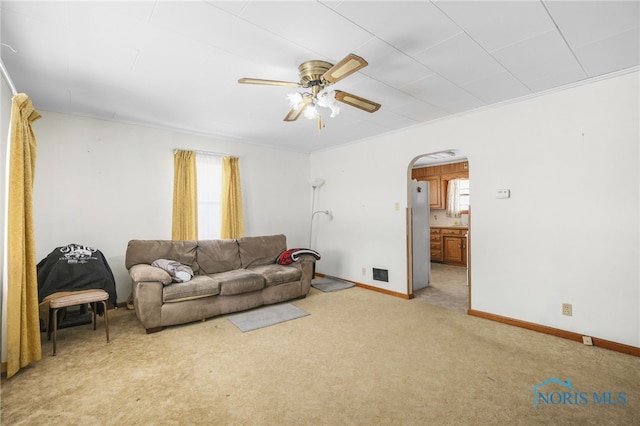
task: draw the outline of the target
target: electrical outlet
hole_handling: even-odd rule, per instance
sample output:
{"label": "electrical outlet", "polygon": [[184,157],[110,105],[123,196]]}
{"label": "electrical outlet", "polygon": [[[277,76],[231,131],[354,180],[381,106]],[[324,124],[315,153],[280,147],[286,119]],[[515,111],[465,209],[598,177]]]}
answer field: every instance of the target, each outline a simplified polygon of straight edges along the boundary
{"label": "electrical outlet", "polygon": [[562,306],[562,314],[566,316],[572,316],[572,305],[568,303],[563,303]]}
{"label": "electrical outlet", "polygon": [[585,345],[592,346],[593,344],[592,338],[589,336],[582,336],[583,344]]}
{"label": "electrical outlet", "polygon": [[362,267],[362,275],[366,275],[366,268],[364,267]]}

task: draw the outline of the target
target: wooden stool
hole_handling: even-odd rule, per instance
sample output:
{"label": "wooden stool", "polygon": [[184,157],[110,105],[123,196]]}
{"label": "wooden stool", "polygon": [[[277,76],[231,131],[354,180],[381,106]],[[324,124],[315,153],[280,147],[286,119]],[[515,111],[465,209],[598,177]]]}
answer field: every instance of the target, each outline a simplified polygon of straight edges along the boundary
{"label": "wooden stool", "polygon": [[96,311],[97,303],[101,302],[103,306],[104,320],[107,343],[109,342],[108,314],[107,303],[109,296],[107,292],[103,290],[94,290],[92,291],[85,291],[72,293],[61,297],[53,298],[49,301],[49,307],[53,314],[53,330],[50,323],[48,329],[48,338],[50,339],[52,329],[53,331],[53,356],[56,356],[57,344],[57,314],[59,309],[71,306],[86,304],[91,304],[92,310],[92,316],[93,330],[96,330]]}

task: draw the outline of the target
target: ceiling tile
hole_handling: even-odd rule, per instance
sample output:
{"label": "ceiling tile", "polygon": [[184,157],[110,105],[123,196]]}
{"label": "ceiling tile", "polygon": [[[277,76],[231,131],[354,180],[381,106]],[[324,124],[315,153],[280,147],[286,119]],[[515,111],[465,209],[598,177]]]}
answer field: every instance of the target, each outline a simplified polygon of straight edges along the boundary
{"label": "ceiling tile", "polygon": [[[56,25],[63,26],[66,21],[66,2],[40,1],[3,1],[0,3],[3,14],[7,12],[13,12],[20,15],[26,16],[37,21],[55,23]],[[3,15],[3,24],[6,19]],[[10,17],[7,19],[10,20],[14,18]]]}
{"label": "ceiling tile", "polygon": [[[591,1],[348,1],[340,0],[302,1],[88,1],[0,1],[0,36],[6,45],[0,49],[2,59],[19,90],[28,93],[37,109],[176,130],[307,152],[357,140],[549,89],[554,89],[607,73],[634,70],[640,65],[639,2]],[[238,84],[238,77],[299,81],[298,65],[313,58],[336,62],[352,51],[366,59],[370,65],[336,84],[335,88],[381,103],[383,108],[373,114],[344,105],[338,118],[327,120],[323,132],[317,132],[315,122],[302,119],[289,123],[282,120],[290,108],[285,97],[293,88]]]}
{"label": "ceiling tile", "polygon": [[139,52],[132,48],[128,48],[124,46],[114,45],[102,39],[95,39],[88,36],[86,37],[70,37],[66,47],[68,47],[67,56],[70,77],[75,75],[78,79],[86,78],[84,79],[93,78],[99,81],[113,81],[117,83],[123,75],[131,72]]}
{"label": "ceiling tile", "polygon": [[[148,23],[154,3],[148,2],[144,4],[146,13],[141,14],[147,18],[142,18],[137,14],[133,12],[139,9],[133,6],[130,11],[123,6],[124,2],[103,2],[71,1],[67,4],[67,11],[66,28],[72,38],[92,39],[105,45],[118,45],[128,49],[137,49],[142,44],[149,44],[149,39],[146,35],[150,27]],[[139,3],[133,3],[132,6],[136,5],[140,8]]]}
{"label": "ceiling tile", "polygon": [[[365,80],[349,87],[349,92],[364,97],[381,104],[383,109],[394,108],[416,101],[416,98],[406,93],[374,80]],[[372,115],[377,117],[377,114]]]}
{"label": "ceiling tile", "polygon": [[535,1],[439,1],[434,3],[463,29],[467,34],[488,51],[496,50],[533,37],[551,30],[555,28],[542,3]]}
{"label": "ceiling tile", "polygon": [[444,117],[449,113],[445,111],[427,103],[415,100],[413,102],[391,110],[391,112],[400,116],[417,124],[422,122],[429,121]]}
{"label": "ceiling tile", "polygon": [[406,54],[413,55],[455,35],[461,31],[459,27],[430,2],[426,1],[345,1],[336,6],[336,11],[355,23]]}
{"label": "ceiling tile", "polygon": [[459,85],[462,85],[474,81],[484,79],[492,75],[500,73],[504,71],[500,64],[467,35],[462,33],[455,36],[416,55],[415,58],[437,74]]}
{"label": "ceiling tile", "polygon": [[577,68],[561,71],[559,71],[536,79],[532,79],[526,83],[533,93],[545,91],[563,86],[572,83],[581,81],[585,79],[585,75],[582,69]]}
{"label": "ceiling tile", "polygon": [[251,1],[245,0],[235,0],[233,1],[204,1],[212,6],[236,15],[240,15]]}
{"label": "ceiling tile", "polygon": [[273,2],[251,2],[242,14],[242,18],[262,29],[318,54],[323,57],[307,59],[325,59],[331,62],[339,60],[373,37],[370,33],[354,25],[348,20],[336,13],[330,8],[318,2],[294,2],[280,3],[283,7],[275,8]]}
{"label": "ceiling tile", "polygon": [[593,77],[637,66],[640,61],[640,29],[636,26],[635,28],[575,49],[576,55],[589,77]]}
{"label": "ceiling tile", "polygon": [[[363,121],[372,122],[379,126],[383,126],[387,132],[415,125],[422,121],[413,119],[412,119],[401,114],[402,109],[397,109],[393,111],[389,109],[382,109],[374,114],[369,114],[364,116]],[[436,115],[432,112],[435,110],[430,110],[432,117]],[[440,113],[444,113],[441,110]]]}
{"label": "ceiling tile", "polygon": [[483,102],[458,86],[438,75],[434,75],[402,87],[401,90],[412,95],[421,100],[428,103],[433,106],[450,113],[457,113],[485,106]]}
{"label": "ceiling tile", "polygon": [[[2,11],[1,42],[9,46],[2,46],[2,58],[8,68],[15,61],[21,64],[20,69],[27,69],[37,74],[37,70],[31,70],[37,63],[40,71],[60,75],[67,71],[65,48],[68,38],[63,25],[54,21],[40,21],[28,15],[7,11],[3,9]],[[15,82],[21,81],[21,72],[13,75]],[[39,31],[24,31],[23,28],[37,28]],[[23,82],[28,85],[28,80]]]}
{"label": "ceiling tile", "polygon": [[[297,66],[308,57],[305,50],[291,42],[273,34],[265,31],[241,18],[205,3],[199,2],[166,2],[160,1],[157,6],[151,22],[161,28],[168,29],[192,39],[212,45],[226,52],[260,64],[278,64],[289,69],[293,68],[290,76],[297,77]],[[286,76],[265,77],[262,78],[285,79]],[[186,44],[185,49],[190,48]]]}
{"label": "ceiling tile", "polygon": [[504,70],[502,73],[494,74],[483,79],[479,80],[463,85],[464,89],[487,104],[491,104],[500,102],[511,99],[518,98],[531,94],[531,90],[529,89],[509,73]]}
{"label": "ceiling tile", "polygon": [[[198,82],[206,71],[204,67],[213,51],[225,59],[229,55],[208,44],[173,33],[169,33],[157,27],[151,27],[145,37],[154,42],[140,43],[137,60],[132,68],[140,80],[146,78],[155,79],[159,77],[165,79],[164,84],[167,84],[166,77],[170,77],[173,82],[182,82],[185,75],[190,75],[190,80]],[[188,45],[188,49],[183,48]]]}
{"label": "ceiling tile", "polygon": [[582,75],[580,79],[587,78],[577,61],[558,32],[551,31],[535,37],[492,52],[493,56],[512,74],[530,89],[532,81],[552,80],[555,75],[565,74]]}
{"label": "ceiling tile", "polygon": [[563,35],[571,46],[575,48],[594,43],[630,30],[638,28],[640,20],[640,2],[636,1],[582,1],[578,2],[564,1],[543,1],[554,20],[559,26]]}
{"label": "ceiling tile", "polygon": [[354,52],[367,60],[369,65],[360,72],[392,87],[397,88],[412,82],[433,74],[425,65],[420,63],[413,58],[399,51],[385,42],[379,39],[372,39]]}

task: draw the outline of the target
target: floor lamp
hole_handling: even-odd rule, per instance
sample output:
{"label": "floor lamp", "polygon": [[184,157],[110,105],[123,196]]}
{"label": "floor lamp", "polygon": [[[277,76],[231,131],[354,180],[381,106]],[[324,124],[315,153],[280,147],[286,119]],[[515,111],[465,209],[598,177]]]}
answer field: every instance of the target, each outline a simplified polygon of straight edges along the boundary
{"label": "floor lamp", "polygon": [[325,183],[324,179],[320,178],[313,178],[308,181],[311,185],[313,190],[312,195],[311,218],[309,238],[309,248],[311,248],[312,240],[313,227],[314,217],[317,213],[322,213],[327,215],[332,218],[331,212],[327,210],[315,211],[315,198],[316,189],[320,187]]}

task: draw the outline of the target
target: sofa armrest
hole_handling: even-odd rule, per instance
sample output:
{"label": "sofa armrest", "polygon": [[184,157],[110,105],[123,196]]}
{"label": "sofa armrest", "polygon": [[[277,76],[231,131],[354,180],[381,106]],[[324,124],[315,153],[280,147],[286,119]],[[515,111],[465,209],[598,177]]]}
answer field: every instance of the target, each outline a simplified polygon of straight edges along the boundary
{"label": "sofa armrest", "polygon": [[163,287],[171,283],[172,279],[168,272],[160,268],[145,264],[135,264],[129,270],[129,274],[132,280],[133,292],[133,304],[138,318],[148,333],[162,330],[161,313],[163,301]]}
{"label": "sofa armrest", "polygon": [[163,301],[162,297],[164,285],[159,282],[156,281],[152,282],[134,282],[133,301],[134,307],[138,318],[148,333],[161,330],[162,328],[162,322],[161,313]]}
{"label": "sofa armrest", "polygon": [[298,260],[289,265],[298,268],[301,272],[301,276],[300,280],[302,288],[302,292],[306,295],[310,289],[313,277],[316,260],[315,256],[308,254],[303,254],[298,257]]}
{"label": "sofa armrest", "polygon": [[316,258],[314,255],[310,254],[300,254],[296,257],[299,259],[293,263],[311,262],[315,263],[316,262]]}
{"label": "sofa armrest", "polygon": [[167,285],[171,283],[172,279],[169,273],[163,269],[146,264],[138,264],[133,266],[129,269],[129,273],[131,278],[134,283],[143,282],[159,282],[163,284],[163,285]]}

